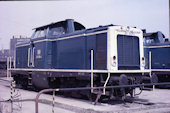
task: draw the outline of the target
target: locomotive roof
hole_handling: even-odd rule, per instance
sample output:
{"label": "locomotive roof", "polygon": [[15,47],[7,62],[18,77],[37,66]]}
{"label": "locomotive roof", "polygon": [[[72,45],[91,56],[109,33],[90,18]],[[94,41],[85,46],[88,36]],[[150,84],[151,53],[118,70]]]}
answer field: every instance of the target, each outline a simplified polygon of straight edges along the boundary
{"label": "locomotive roof", "polygon": [[159,33],[161,33],[164,39],[165,37],[165,36],[162,32],[158,31],[156,32],[144,33],[143,34],[144,38],[147,37],[153,37]]}
{"label": "locomotive roof", "polygon": [[[30,40],[38,40],[46,38],[59,38],[67,36],[71,36],[79,34],[87,33],[91,33],[99,31],[106,30],[109,28],[107,27],[114,26],[121,26],[119,25],[112,25],[114,24],[106,25],[103,26],[101,24],[100,26],[86,29],[83,25],[77,22],[72,19],[66,19],[65,21],[61,21],[59,22],[53,23],[46,25],[35,28],[34,28],[37,32],[37,30],[41,30],[49,27],[53,28],[54,27],[59,27],[63,26],[66,30],[70,29],[68,28],[68,24],[71,24],[67,22],[73,22],[74,24],[75,30],[74,30],[71,32],[67,32],[63,34],[59,35],[57,35],[54,37],[48,36],[50,37],[45,37],[33,38]],[[18,43],[17,45],[27,44],[31,42],[29,41],[27,42]]]}
{"label": "locomotive roof", "polygon": [[[71,19],[66,19],[65,21],[61,21],[49,24],[35,28],[33,29],[39,30],[40,29],[44,29],[49,27],[58,26],[65,26],[66,25],[66,21],[69,20],[73,20]],[[86,27],[81,24],[75,21],[74,22],[75,28],[77,28],[86,29],[84,28]]]}

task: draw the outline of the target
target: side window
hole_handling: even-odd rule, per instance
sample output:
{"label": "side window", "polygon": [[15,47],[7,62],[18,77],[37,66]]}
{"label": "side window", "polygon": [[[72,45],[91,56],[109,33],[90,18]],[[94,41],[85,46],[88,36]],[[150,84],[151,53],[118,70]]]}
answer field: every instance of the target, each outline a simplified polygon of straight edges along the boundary
{"label": "side window", "polygon": [[40,32],[41,31],[35,31],[35,33],[33,37],[33,38],[37,38]]}
{"label": "side window", "polygon": [[44,37],[45,35],[45,31],[43,30],[41,30],[38,36],[39,37]]}
{"label": "side window", "polygon": [[154,39],[148,38],[144,38],[144,44],[151,44],[155,42]]}
{"label": "side window", "polygon": [[46,29],[42,29],[44,30],[39,30],[35,31],[35,32],[32,37],[32,38],[45,37],[46,33]]}
{"label": "side window", "polygon": [[63,27],[54,27],[56,28],[51,28],[49,32],[49,35],[52,36],[60,35],[65,33],[65,31]]}

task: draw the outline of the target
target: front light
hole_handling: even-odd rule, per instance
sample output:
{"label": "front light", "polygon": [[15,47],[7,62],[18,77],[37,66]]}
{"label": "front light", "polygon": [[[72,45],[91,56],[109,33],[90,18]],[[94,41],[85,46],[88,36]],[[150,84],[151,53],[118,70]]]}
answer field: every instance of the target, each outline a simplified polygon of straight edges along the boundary
{"label": "front light", "polygon": [[146,58],[142,57],[142,65],[144,68],[145,64],[145,59]]}
{"label": "front light", "polygon": [[116,64],[116,56],[113,56],[113,62],[112,64],[115,68]]}

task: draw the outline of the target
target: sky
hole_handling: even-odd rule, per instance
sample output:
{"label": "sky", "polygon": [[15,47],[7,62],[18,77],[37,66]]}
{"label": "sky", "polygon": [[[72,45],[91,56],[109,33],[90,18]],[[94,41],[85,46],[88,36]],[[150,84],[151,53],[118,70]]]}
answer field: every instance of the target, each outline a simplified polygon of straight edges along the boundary
{"label": "sky", "polygon": [[10,40],[14,36],[18,36],[20,35],[30,37],[33,32],[32,29],[40,26],[67,19],[73,19],[78,22],[82,23],[86,28],[98,27],[100,25],[106,25],[110,24],[121,25],[136,27],[141,29],[145,29],[149,32],[153,32],[160,31],[164,33],[165,37],[169,38],[169,0],[83,0],[85,1],[79,0],[63,0],[65,1],[59,0],[61,1],[0,1],[0,49],[8,49]]}

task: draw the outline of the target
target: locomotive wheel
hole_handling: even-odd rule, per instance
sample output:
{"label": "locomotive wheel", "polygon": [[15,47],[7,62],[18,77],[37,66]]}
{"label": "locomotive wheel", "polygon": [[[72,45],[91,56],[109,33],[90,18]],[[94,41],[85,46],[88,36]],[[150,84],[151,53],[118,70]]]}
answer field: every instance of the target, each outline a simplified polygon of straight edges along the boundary
{"label": "locomotive wheel", "polygon": [[93,93],[92,92],[89,96],[90,101],[93,102],[96,100],[97,96],[97,95]]}
{"label": "locomotive wheel", "polygon": [[119,81],[119,85],[128,85],[128,79],[126,75],[125,74],[121,74],[123,75],[120,75]]}
{"label": "locomotive wheel", "polygon": [[151,78],[151,83],[158,83],[158,78],[156,74],[154,72]]}
{"label": "locomotive wheel", "polygon": [[[128,85],[128,79],[126,75],[125,74],[121,74],[123,75],[120,75],[119,81],[119,85]],[[122,98],[123,101],[125,98],[126,93],[125,88],[120,88],[120,95]]]}

